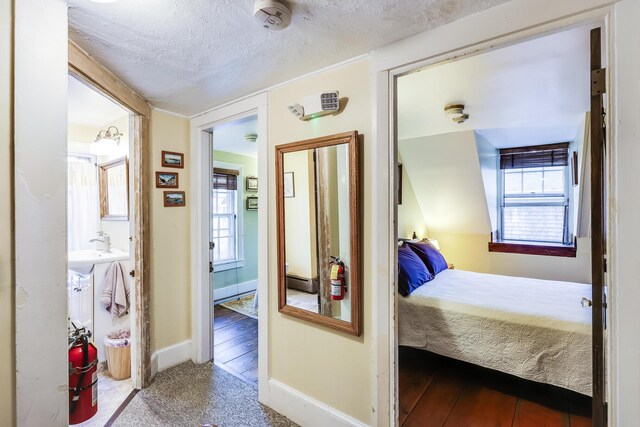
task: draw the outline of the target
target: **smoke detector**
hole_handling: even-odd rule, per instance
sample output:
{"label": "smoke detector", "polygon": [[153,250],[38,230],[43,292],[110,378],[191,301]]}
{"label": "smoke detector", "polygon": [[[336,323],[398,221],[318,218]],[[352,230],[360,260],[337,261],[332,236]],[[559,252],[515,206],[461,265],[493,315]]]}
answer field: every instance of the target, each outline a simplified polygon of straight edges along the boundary
{"label": "smoke detector", "polygon": [[276,0],[257,0],[254,5],[254,18],[256,22],[265,28],[272,30],[281,30],[287,27],[291,21],[291,10],[284,4]]}
{"label": "smoke detector", "polygon": [[464,104],[449,104],[444,107],[444,110],[448,117],[452,119],[456,123],[461,124],[466,121],[469,117],[469,115],[464,113],[464,108],[465,108]]}

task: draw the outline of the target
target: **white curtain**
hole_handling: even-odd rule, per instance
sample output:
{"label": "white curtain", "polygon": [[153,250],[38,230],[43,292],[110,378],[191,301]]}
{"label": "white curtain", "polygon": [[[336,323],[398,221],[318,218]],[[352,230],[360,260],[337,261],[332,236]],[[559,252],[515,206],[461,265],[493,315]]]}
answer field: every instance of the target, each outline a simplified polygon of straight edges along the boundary
{"label": "white curtain", "polygon": [[98,190],[96,168],[95,164],[90,158],[82,156],[69,156],[68,163],[68,215],[68,251],[95,248],[94,244],[88,241],[97,237],[99,213],[98,208]]}

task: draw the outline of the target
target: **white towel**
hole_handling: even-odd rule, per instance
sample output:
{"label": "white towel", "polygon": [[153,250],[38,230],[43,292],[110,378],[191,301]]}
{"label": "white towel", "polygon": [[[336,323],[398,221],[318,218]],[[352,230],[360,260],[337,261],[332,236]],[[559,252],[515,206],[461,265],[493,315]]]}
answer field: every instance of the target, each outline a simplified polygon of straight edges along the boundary
{"label": "white towel", "polygon": [[129,293],[129,284],[125,274],[125,270],[119,262],[113,262],[107,269],[105,277],[105,285],[101,299],[101,303],[106,310],[110,312],[113,318],[120,318],[128,314],[130,302]]}

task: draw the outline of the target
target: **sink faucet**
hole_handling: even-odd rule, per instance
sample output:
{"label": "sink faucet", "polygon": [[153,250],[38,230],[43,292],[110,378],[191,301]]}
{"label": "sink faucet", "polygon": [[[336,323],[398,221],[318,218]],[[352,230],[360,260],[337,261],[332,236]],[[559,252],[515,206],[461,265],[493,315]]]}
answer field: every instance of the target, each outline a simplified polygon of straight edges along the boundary
{"label": "sink faucet", "polygon": [[99,242],[103,243],[103,252],[108,253],[112,252],[111,251],[111,247],[110,236],[106,233],[102,231],[98,231],[98,235],[104,238],[102,239],[97,239],[95,238],[90,240],[90,242]]}

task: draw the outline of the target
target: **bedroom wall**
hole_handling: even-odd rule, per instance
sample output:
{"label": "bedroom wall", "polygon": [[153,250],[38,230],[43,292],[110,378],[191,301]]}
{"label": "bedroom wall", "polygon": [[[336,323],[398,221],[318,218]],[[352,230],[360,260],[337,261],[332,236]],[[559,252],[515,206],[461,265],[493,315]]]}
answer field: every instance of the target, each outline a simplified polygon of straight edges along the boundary
{"label": "bedroom wall", "polygon": [[[373,164],[372,150],[363,148],[371,145],[371,79],[368,59],[363,59],[314,75],[269,91],[268,107],[269,143],[269,165],[275,164],[275,145],[355,130],[363,136],[361,140],[362,216],[362,234],[363,334],[359,337],[354,337],[278,313],[277,292],[269,293],[269,371],[272,379],[321,403],[361,422],[370,425],[374,423],[372,387],[376,380],[372,375],[371,358],[373,353],[372,342],[372,302],[371,287],[373,270],[371,247],[371,204]],[[341,95],[350,98],[346,107],[339,115],[323,117],[312,121],[296,120],[287,109],[287,105],[308,95],[322,91],[328,88],[339,90]],[[270,289],[277,281],[277,270],[275,217],[275,196],[268,201],[270,222],[269,231],[269,277]],[[270,172],[269,187],[270,194],[275,194],[275,172]],[[287,405],[275,409],[290,413],[300,413]],[[335,356],[339,355],[340,363],[335,363]],[[264,402],[271,405],[279,402]]]}
{"label": "bedroom wall", "polygon": [[[418,236],[437,239],[445,258],[457,268],[477,272],[544,279],[590,283],[590,238],[582,238],[578,240],[577,258],[552,257],[488,252],[493,219],[488,207],[491,202],[496,207],[497,199],[495,179],[496,175],[495,151],[489,143],[471,130],[434,136],[399,141],[399,150],[403,163],[403,197],[407,196],[407,205],[398,206],[399,236],[410,236],[411,230],[406,230],[407,224],[417,224],[423,217],[427,228],[423,233],[418,232]],[[494,184],[486,183],[484,179],[491,180]],[[416,205],[412,201],[415,194]]]}
{"label": "bedroom wall", "polygon": [[398,162],[403,164],[402,173],[402,204],[398,206],[398,237],[403,238],[411,238],[414,231],[420,236],[426,236],[426,222],[418,203],[413,186],[407,174],[407,170],[404,166],[401,154],[398,152]]}

